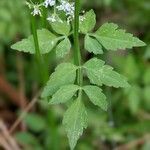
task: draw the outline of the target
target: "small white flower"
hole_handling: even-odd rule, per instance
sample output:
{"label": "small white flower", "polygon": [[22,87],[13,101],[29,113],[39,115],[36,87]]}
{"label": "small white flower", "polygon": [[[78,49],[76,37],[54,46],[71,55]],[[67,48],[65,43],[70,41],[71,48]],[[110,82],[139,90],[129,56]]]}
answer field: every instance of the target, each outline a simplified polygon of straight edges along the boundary
{"label": "small white flower", "polygon": [[44,5],[47,9],[48,6],[54,6],[56,2],[56,0],[45,0]]}
{"label": "small white flower", "polygon": [[62,0],[61,3],[62,4],[56,7],[56,8],[61,11],[64,11],[66,14],[67,15],[73,16],[74,15],[74,11],[75,7],[74,9],[74,3],[70,3],[66,1]]}
{"label": "small white flower", "polygon": [[41,11],[39,7],[39,5],[34,5],[33,8],[33,12],[31,13],[33,16],[40,15],[41,17]]}

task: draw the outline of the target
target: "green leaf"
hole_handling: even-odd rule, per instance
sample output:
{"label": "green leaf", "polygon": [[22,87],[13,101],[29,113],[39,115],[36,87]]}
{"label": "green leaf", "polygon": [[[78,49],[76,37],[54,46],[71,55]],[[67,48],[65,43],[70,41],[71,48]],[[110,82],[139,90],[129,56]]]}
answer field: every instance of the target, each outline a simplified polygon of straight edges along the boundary
{"label": "green leaf", "polygon": [[129,87],[128,99],[129,107],[132,114],[136,114],[138,111],[140,107],[141,93],[141,88],[137,85],[132,86],[130,89]]}
{"label": "green leaf", "polygon": [[144,58],[147,59],[145,60],[150,59],[150,45],[148,45],[145,51]]}
{"label": "green leaf", "polygon": [[143,77],[143,81],[145,85],[150,85],[150,70],[149,65],[146,69],[145,67],[145,71]]}
{"label": "green leaf", "polygon": [[106,111],[108,106],[108,102],[106,100],[106,96],[102,93],[102,89],[100,89],[100,88],[96,86],[88,85],[89,86],[84,86],[83,88],[85,92],[88,96],[91,102],[96,105],[100,107],[104,110]]}
{"label": "green leaf", "polygon": [[97,40],[93,38],[88,35],[86,35],[85,38],[85,49],[91,53],[92,52],[95,54],[103,54],[102,46],[101,45]]}
{"label": "green leaf", "polygon": [[117,25],[113,23],[106,23],[100,27],[95,33],[94,35],[101,44],[108,50],[113,50],[115,51],[119,49],[123,49],[130,48],[134,47],[145,46],[145,43],[138,39],[139,38],[133,37],[133,35],[129,33],[126,33],[125,30],[119,29],[118,30],[118,25]]}
{"label": "green leaf", "polygon": [[126,58],[124,65],[124,73],[130,81],[137,82],[138,78],[139,80],[140,74],[140,70],[138,65],[135,59],[134,55],[128,55]]}
{"label": "green leaf", "polygon": [[46,123],[42,116],[32,113],[28,114],[27,114],[23,121],[24,121],[27,126],[33,131],[38,132],[43,131],[46,127]]}
{"label": "green leaf", "polygon": [[64,85],[66,86],[62,86],[52,97],[51,101],[50,102],[51,104],[55,104],[64,103],[71,99],[73,96],[77,91],[80,87],[77,85]]}
{"label": "green leaf", "polygon": [[63,57],[67,54],[68,54],[71,48],[71,44],[69,39],[67,38],[66,38],[63,40],[57,45],[56,50],[56,55],[58,58],[62,58]]}
{"label": "green leaf", "polygon": [[15,132],[15,137],[17,141],[21,144],[26,145],[37,145],[38,143],[37,138],[36,138],[31,134],[27,132],[17,132],[16,134]]}
{"label": "green leaf", "polygon": [[[41,29],[43,30],[37,30],[37,34],[39,43],[39,46],[41,54],[45,54],[49,52],[53,49],[56,44],[58,40],[56,36],[46,29]],[[23,40],[18,42],[11,46],[11,48],[16,50],[24,52],[28,52],[32,54],[35,54],[35,49],[33,36],[31,34],[27,39],[23,39]]]}
{"label": "green leaf", "polygon": [[50,78],[42,93],[42,98],[46,97],[51,96],[62,86],[69,84],[73,84],[75,82],[76,76],[76,71],[78,68],[78,67],[70,63],[63,63],[59,65],[58,66],[55,70],[55,72],[51,74]]}
{"label": "green leaf", "polygon": [[80,20],[79,25],[79,29],[82,33],[86,33],[90,31],[95,27],[96,21],[96,16],[93,10],[89,10],[91,11],[85,12],[87,13],[83,15],[81,20],[81,17]]}
{"label": "green leaf", "polygon": [[59,34],[68,36],[69,33],[71,28],[69,23],[68,23],[65,21],[61,22],[57,21],[53,23],[51,23],[51,25],[52,27],[55,32]]}
{"label": "green leaf", "polygon": [[91,83],[94,84],[101,86],[103,84],[104,84],[108,86],[112,86],[117,88],[120,87],[129,87],[129,86],[128,82],[127,82],[125,77],[114,71],[112,67],[107,65],[105,65],[104,66],[105,62],[101,60],[96,58],[92,58],[92,59],[85,63],[83,67],[86,69],[87,75],[90,80]]}
{"label": "green leaf", "polygon": [[142,90],[143,90],[143,97],[145,101],[145,106],[148,106],[146,107],[150,109],[149,104],[150,106],[150,85],[147,85],[149,86],[145,86]]}
{"label": "green leaf", "polygon": [[70,143],[71,150],[73,150],[76,144],[77,144],[77,140],[79,139],[83,132],[83,129],[87,127],[87,113],[84,105],[80,99],[75,100],[74,102],[69,108],[66,112],[63,119],[63,123],[65,127],[69,140],[69,145]]}

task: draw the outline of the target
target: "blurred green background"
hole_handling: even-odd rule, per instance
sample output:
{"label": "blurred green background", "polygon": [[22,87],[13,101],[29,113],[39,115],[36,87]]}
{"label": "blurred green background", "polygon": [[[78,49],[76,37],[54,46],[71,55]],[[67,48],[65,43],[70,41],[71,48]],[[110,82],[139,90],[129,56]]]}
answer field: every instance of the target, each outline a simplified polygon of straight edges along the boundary
{"label": "blurred green background", "polygon": [[[98,56],[107,62],[107,63],[112,65],[119,72],[127,77],[132,88],[126,89],[116,89],[103,87],[105,93],[110,104],[109,112],[104,112],[88,103],[87,103],[89,119],[89,127],[85,130],[84,134],[79,141],[76,150],[111,150],[115,149],[126,150],[150,150],[150,138],[146,138],[150,136],[150,0],[82,0],[82,5],[84,10],[94,9],[97,15],[97,27],[106,22],[112,22],[117,23],[120,27],[137,36],[147,44],[147,46],[142,48],[135,48],[131,50],[112,52],[105,51],[104,56]],[[6,125],[11,130],[14,123],[26,107],[26,103],[29,103],[41,88],[41,83],[39,75],[38,76],[39,71],[36,65],[34,56],[18,52],[10,49],[10,45],[30,35],[30,13],[23,0],[0,0],[0,118]],[[64,112],[67,106],[50,106],[45,101],[38,99],[36,102],[22,120],[20,124],[13,130],[12,135],[15,141],[20,145],[22,150],[69,150],[68,141],[63,127],[61,123]],[[50,74],[54,69],[54,68],[60,61],[56,60],[53,52],[44,58],[47,60],[47,66]],[[85,53],[84,48],[82,53],[85,61],[92,56],[92,54]],[[45,26],[40,18],[38,21],[38,28],[42,28]],[[68,56],[65,59],[65,61],[72,59]],[[46,26],[49,27],[47,22]]]}

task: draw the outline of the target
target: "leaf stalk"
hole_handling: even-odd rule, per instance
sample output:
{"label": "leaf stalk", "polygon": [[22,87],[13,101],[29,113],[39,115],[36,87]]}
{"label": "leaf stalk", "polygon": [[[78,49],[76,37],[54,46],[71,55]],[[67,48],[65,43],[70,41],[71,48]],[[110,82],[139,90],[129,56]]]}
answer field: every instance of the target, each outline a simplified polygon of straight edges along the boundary
{"label": "leaf stalk", "polygon": [[[82,61],[80,48],[79,37],[79,22],[80,6],[80,0],[75,0],[75,5],[74,20],[74,61],[75,65],[80,66],[81,66]],[[77,71],[77,84],[80,86],[82,86],[83,82],[83,77],[82,68],[80,67]],[[81,96],[82,94],[81,90],[80,89],[78,94]]]}

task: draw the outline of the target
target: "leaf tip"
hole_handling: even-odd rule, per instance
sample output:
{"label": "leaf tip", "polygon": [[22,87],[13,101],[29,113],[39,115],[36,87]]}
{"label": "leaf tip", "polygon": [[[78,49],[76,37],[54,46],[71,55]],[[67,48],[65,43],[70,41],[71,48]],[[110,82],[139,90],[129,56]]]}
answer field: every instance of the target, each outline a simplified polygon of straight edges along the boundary
{"label": "leaf tip", "polygon": [[139,45],[138,46],[142,47],[148,45],[146,43],[141,40],[139,40]]}

